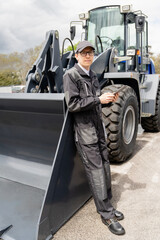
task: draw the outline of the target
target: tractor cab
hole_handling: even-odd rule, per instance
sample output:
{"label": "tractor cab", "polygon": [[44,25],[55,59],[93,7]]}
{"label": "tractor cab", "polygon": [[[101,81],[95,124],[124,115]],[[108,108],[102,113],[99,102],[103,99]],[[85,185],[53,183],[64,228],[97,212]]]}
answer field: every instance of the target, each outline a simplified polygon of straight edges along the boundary
{"label": "tractor cab", "polygon": [[[118,60],[118,71],[124,72],[125,71],[131,71],[146,72],[148,69],[149,60],[148,53],[148,24],[146,20],[147,16],[140,11],[133,12],[131,5],[126,5],[124,6],[106,6],[90,10],[88,13],[83,13],[79,15],[80,19],[83,23],[83,27],[85,30],[85,39],[91,42],[94,46],[96,50],[95,54],[98,55],[103,52],[108,48],[117,48],[117,56],[122,58]],[[129,56],[131,60],[127,61],[123,60],[123,56]]]}

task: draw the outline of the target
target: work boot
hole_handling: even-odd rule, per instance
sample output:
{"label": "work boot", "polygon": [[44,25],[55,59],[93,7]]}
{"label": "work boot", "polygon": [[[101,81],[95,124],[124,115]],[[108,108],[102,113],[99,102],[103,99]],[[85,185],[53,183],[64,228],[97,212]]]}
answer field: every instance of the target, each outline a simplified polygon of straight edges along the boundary
{"label": "work boot", "polygon": [[115,216],[118,221],[121,220],[125,219],[124,218],[124,217],[123,213],[117,210],[115,210],[114,213]]}
{"label": "work boot", "polygon": [[125,234],[125,230],[122,225],[118,222],[116,218],[108,219],[104,219],[102,216],[101,219],[102,217],[102,221],[106,226],[107,224],[108,229],[114,234],[118,235],[122,235]]}

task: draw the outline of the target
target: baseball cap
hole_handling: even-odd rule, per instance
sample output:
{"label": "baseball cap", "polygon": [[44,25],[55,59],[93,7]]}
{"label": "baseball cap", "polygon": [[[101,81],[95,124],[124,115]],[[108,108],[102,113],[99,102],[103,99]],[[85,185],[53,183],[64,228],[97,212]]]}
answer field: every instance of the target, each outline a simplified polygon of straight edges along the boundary
{"label": "baseball cap", "polygon": [[88,41],[84,40],[85,41],[82,41],[78,44],[76,49],[76,53],[83,51],[83,49],[85,49],[87,47],[91,47],[94,51],[95,49],[92,44]]}

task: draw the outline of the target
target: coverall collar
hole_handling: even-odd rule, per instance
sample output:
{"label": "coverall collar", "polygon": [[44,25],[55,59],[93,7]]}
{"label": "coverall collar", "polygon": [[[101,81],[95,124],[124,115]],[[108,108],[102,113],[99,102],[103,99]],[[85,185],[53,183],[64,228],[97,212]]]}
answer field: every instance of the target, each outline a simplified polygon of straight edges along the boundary
{"label": "coverall collar", "polygon": [[89,72],[89,76],[84,72],[80,66],[76,63],[74,67],[77,69],[81,76],[85,76],[86,78],[86,76],[90,78],[94,77],[95,76],[96,76],[94,72],[91,70]]}
{"label": "coverall collar", "polygon": [[79,62],[78,65],[89,77],[89,74],[90,70],[88,70],[81,66]]}

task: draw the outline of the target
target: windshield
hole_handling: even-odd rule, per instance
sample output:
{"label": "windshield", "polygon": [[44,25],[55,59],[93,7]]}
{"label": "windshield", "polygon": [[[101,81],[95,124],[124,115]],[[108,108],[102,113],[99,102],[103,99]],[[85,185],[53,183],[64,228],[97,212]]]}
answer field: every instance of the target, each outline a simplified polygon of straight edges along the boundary
{"label": "windshield", "polygon": [[97,52],[101,52],[105,50],[106,48],[111,47],[116,47],[119,53],[119,55],[123,56],[124,54],[124,16],[120,14],[120,10],[118,6],[113,6],[115,7],[109,7],[101,8],[93,10],[90,11],[90,18],[88,21],[88,41],[89,41],[94,45]]}

